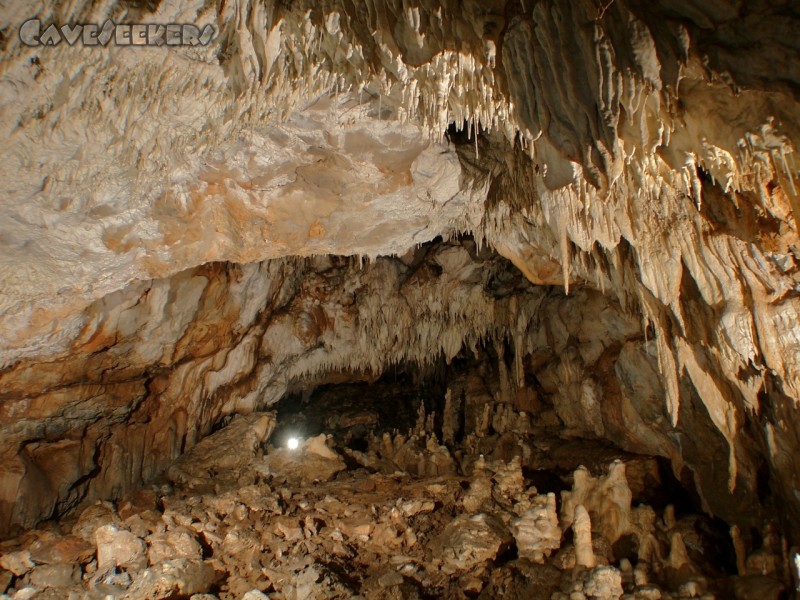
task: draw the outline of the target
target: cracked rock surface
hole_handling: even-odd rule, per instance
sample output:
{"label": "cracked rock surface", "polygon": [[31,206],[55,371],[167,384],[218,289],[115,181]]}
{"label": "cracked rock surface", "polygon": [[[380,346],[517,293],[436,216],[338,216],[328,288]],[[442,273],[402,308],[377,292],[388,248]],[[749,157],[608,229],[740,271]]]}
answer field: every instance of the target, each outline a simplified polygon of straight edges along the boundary
{"label": "cracked rock surface", "polygon": [[[777,598],[789,580],[785,538],[767,529],[758,549],[749,543],[736,550],[728,532],[706,516],[693,512],[664,482],[657,461],[584,440],[563,451],[560,468],[540,469],[548,444],[563,442],[558,427],[537,421],[521,434],[513,424],[529,416],[507,404],[504,409],[514,419],[485,429],[477,422],[460,431],[461,444],[440,444],[435,415],[420,405],[419,420],[406,432],[364,433],[362,452],[344,427],[326,435],[303,437],[297,449],[273,445],[281,436],[268,437],[276,423],[275,412],[239,417],[179,458],[162,480],[117,502],[92,504],[81,513],[0,544],[7,598],[192,598],[196,600],[252,598],[527,598],[629,600],[648,598]],[[304,410],[306,432],[322,412],[312,404]],[[510,458],[499,448],[499,439],[513,439],[519,451]],[[441,456],[450,460],[453,469],[443,475],[423,465],[441,463]],[[347,397],[334,387],[322,392],[330,406]],[[418,448],[416,463],[406,466],[404,455],[392,448]],[[219,473],[199,487],[196,479],[186,479],[184,473]],[[262,443],[230,447],[224,442],[233,438],[258,439]],[[570,469],[586,457],[593,457],[592,472],[583,465]],[[278,428],[284,411],[297,407],[279,404]],[[385,401],[379,393],[362,403]],[[297,419],[286,422],[299,435]],[[483,446],[496,448],[491,454],[479,453]],[[643,503],[648,497],[656,498],[656,507]],[[742,562],[738,574],[729,562]]]}
{"label": "cracked rock surface", "polygon": [[[259,594],[303,595],[321,584],[363,594],[437,594],[458,585],[471,596],[559,582],[548,594],[583,597],[727,594],[764,598],[788,584],[800,540],[800,165],[796,157],[800,134],[800,10],[793,0],[612,0],[364,0],[174,0],[70,2],[2,3],[0,39],[0,343],[0,539],[16,539],[0,557],[0,584],[25,598],[49,586],[134,595]],[[231,590],[224,581],[246,577],[179,515],[170,521],[169,503],[261,486],[282,519],[291,497],[345,485],[348,503],[363,493],[399,494],[395,474],[413,480],[427,529],[381,529],[379,539],[436,539],[451,563],[416,557],[441,579],[415,579],[403,570],[359,571],[356,583],[308,549],[284,591],[252,531],[226,532],[219,542],[267,578]],[[17,30],[32,17],[47,23],[193,23],[216,31],[207,46],[144,47],[23,44]],[[681,519],[690,514],[727,528],[724,546],[705,549]],[[343,515],[342,539],[374,540],[379,514]],[[310,539],[291,514],[273,535],[297,545]],[[651,458],[658,469],[622,467],[603,448]],[[678,517],[647,492],[655,474],[670,487]],[[307,442],[302,460],[283,446],[295,427]],[[554,481],[568,474],[575,487],[565,496]],[[25,534],[53,541],[39,547]],[[534,483],[531,471],[551,473]]]}

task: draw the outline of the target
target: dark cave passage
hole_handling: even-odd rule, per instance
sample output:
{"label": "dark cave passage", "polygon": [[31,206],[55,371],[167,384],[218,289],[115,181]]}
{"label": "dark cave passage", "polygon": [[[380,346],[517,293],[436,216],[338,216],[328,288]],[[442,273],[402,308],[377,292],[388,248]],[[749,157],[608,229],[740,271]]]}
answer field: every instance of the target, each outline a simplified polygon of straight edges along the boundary
{"label": "dark cave passage", "polygon": [[[736,491],[726,489],[729,451],[696,387],[682,379],[680,423],[671,426],[652,328],[613,297],[583,285],[564,289],[531,284],[506,260],[465,236],[426,244],[402,257],[384,258],[364,266],[351,257],[321,257],[269,266],[271,298],[248,329],[236,335],[218,318],[241,300],[230,291],[242,281],[255,286],[263,274],[255,272],[250,283],[238,267],[219,264],[183,277],[207,277],[208,316],[193,336],[231,345],[202,382],[209,390],[218,374],[241,368],[238,375],[194,407],[194,429],[187,414],[162,401],[176,381],[178,394],[198,394],[187,373],[208,360],[203,354],[160,376],[149,375],[148,394],[103,448],[126,447],[129,454],[98,453],[94,469],[74,483],[58,517],[1,544],[0,566],[10,573],[2,584],[13,591],[40,585],[50,590],[84,586],[124,597],[187,597],[209,591],[227,600],[255,591],[288,599],[313,593],[332,598],[567,598],[578,591],[586,598],[641,598],[646,589],[676,598],[747,597],[756,588],[778,599],[792,578],[782,514],[769,515],[780,502],[763,467],[752,481],[740,470]],[[41,470],[63,448],[44,442],[34,458]],[[74,564],[51,569],[50,554],[64,551]],[[752,433],[739,436],[740,459],[747,459]],[[142,301],[133,310],[149,310]]]}
{"label": "dark cave passage", "polygon": [[[435,477],[447,474],[459,479],[461,491],[469,493],[474,484],[476,460],[503,465],[518,462],[524,489],[535,489],[539,495],[555,494],[555,511],[563,511],[563,498],[568,498],[575,485],[575,470],[586,468],[590,476],[603,479],[617,460],[625,465],[626,483],[630,490],[630,508],[644,507],[663,517],[658,526],[660,552],[670,554],[669,531],[677,527],[691,541],[686,548],[693,563],[726,590],[725,578],[737,574],[737,555],[730,536],[730,524],[705,514],[691,479],[687,487],[676,479],[669,462],[663,458],[631,453],[614,444],[613,440],[596,436],[564,436],[564,426],[534,375],[525,380],[536,391],[534,400],[519,393],[510,406],[498,401],[501,369],[496,344],[481,344],[475,352],[462,352],[449,362],[443,359],[423,368],[413,364],[399,365],[375,380],[363,381],[364,375],[339,373],[329,378],[337,381],[286,395],[276,406],[277,422],[270,446],[285,447],[287,439],[326,436],[328,445],[340,453],[347,467],[332,478],[355,486],[354,480],[380,475]],[[642,547],[640,535],[632,532],[620,536],[611,546],[604,547],[604,560],[613,565],[637,564]],[[453,458],[451,463],[428,470],[413,461],[436,462],[419,451],[432,448],[423,440],[431,439]],[[388,455],[385,446],[386,438],[400,435],[406,445],[416,445],[417,452]],[[494,559],[495,568],[515,568],[521,550],[513,543],[508,550]],[[479,386],[466,384],[475,372],[483,382],[481,405],[466,400]],[[506,343],[502,351],[503,360],[513,361],[513,345]],[[479,415],[488,405],[490,417],[480,432]],[[573,542],[572,530],[566,530],[561,543],[567,547]],[[663,586],[675,585],[661,573],[658,580]],[[753,529],[754,543],[762,545],[761,533]],[[453,398],[453,389],[462,396]],[[604,517],[592,512],[594,519]]]}

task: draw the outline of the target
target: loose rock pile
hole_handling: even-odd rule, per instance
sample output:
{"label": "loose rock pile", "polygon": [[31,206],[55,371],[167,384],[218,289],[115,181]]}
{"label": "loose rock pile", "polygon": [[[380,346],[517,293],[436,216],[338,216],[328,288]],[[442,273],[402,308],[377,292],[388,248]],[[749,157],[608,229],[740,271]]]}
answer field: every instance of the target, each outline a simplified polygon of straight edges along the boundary
{"label": "loose rock pile", "polygon": [[[541,493],[525,478],[520,455],[505,461],[470,452],[466,445],[455,451],[440,443],[428,427],[434,420],[423,415],[414,431],[370,436],[367,450],[338,449],[330,435],[305,439],[297,449],[262,447],[275,427],[274,413],[260,413],[237,419],[193,448],[168,470],[164,481],[115,503],[102,502],[88,507],[74,519],[49,524],[0,545],[0,593],[2,598],[83,599],[287,599],[542,598],[556,600],[656,600],[700,598],[779,598],[788,575],[786,551],[777,532],[766,532],[762,549],[745,556],[741,537],[735,531],[729,547],[738,549],[740,574],[725,573],[707,550],[712,539],[699,515],[677,516],[671,505],[659,512],[647,505],[634,506],[631,483],[650,467],[649,459],[632,458],[607,464],[604,473],[593,474],[581,466],[571,476],[571,489]],[[523,445],[544,432],[525,428],[518,441]],[[467,442],[481,447],[480,436]]]}

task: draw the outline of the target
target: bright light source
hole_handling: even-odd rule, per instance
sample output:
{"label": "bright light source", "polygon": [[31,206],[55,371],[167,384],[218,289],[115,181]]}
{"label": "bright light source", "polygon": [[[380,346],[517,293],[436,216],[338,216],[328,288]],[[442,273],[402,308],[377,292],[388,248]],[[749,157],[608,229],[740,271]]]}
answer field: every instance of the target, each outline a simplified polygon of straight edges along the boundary
{"label": "bright light source", "polygon": [[287,442],[287,447],[291,450],[297,449],[299,446],[299,440],[295,437],[290,437]]}
{"label": "bright light source", "polygon": [[797,587],[796,586],[797,591],[800,591],[800,553],[795,552],[793,558],[796,573],[794,574],[796,575]]}

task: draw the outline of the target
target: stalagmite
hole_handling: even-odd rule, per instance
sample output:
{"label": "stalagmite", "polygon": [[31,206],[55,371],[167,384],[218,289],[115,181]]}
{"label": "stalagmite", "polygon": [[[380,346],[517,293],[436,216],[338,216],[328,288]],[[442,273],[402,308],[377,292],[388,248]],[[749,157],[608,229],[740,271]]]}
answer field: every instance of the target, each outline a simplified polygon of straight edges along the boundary
{"label": "stalagmite", "polygon": [[495,343],[495,350],[497,353],[497,359],[500,388],[500,398],[501,402],[511,404],[513,396],[512,384],[505,358],[505,344],[503,340],[497,340]]}
{"label": "stalagmite", "polygon": [[435,432],[434,424],[436,419],[436,412],[434,411],[427,415],[426,419],[425,424],[423,431],[426,432]]}
{"label": "stalagmite", "polygon": [[498,465],[493,465],[494,474],[493,479],[496,484],[496,489],[498,493],[510,499],[515,499],[520,497],[525,489],[525,483],[521,465],[521,456],[516,456],[508,463],[502,463]]}
{"label": "stalagmite", "polygon": [[419,405],[417,413],[417,418],[414,429],[414,435],[423,435],[425,431],[426,426],[427,418],[424,402]]}
{"label": "stalagmite", "polygon": [[638,587],[643,587],[648,585],[649,581],[649,571],[647,563],[638,562],[634,570],[634,584]]}
{"label": "stalagmite", "polygon": [[667,561],[667,566],[677,570],[689,563],[687,551],[682,536],[679,532],[674,532],[670,537],[670,552]]}
{"label": "stalagmite", "polygon": [[454,404],[452,391],[449,387],[445,395],[445,405],[443,415],[442,435],[444,443],[450,445],[454,444],[457,426],[458,415],[457,408]]}
{"label": "stalagmite", "polygon": [[576,559],[577,565],[588,568],[593,568],[596,564],[594,553],[592,546],[592,524],[588,513],[584,507],[579,504],[574,508],[574,519],[572,523],[573,528]]}
{"label": "stalagmite", "polygon": [[464,510],[468,513],[474,513],[479,512],[484,505],[491,499],[493,486],[490,477],[486,471],[484,457],[481,455],[476,462],[473,469],[472,478],[469,487],[462,500]]}
{"label": "stalagmite", "polygon": [[676,527],[676,523],[675,508],[673,504],[668,504],[664,509],[662,517],[665,531],[670,532]]}
{"label": "stalagmite", "polygon": [[513,531],[520,557],[529,559],[540,564],[545,562],[545,558],[550,556],[554,551],[559,549],[561,541],[561,532],[559,528],[556,507],[555,495],[551,493],[544,496],[537,496],[534,501],[534,507],[530,508],[519,518],[514,521]]}
{"label": "stalagmite", "polygon": [[491,405],[486,404],[484,407],[482,413],[479,417],[478,424],[476,428],[476,434],[481,437],[486,435],[488,433],[491,422],[491,417],[492,409]]}
{"label": "stalagmite", "polygon": [[730,529],[730,533],[736,558],[737,571],[739,575],[744,575],[746,572],[746,560],[747,556],[745,543],[741,535],[740,527],[733,525]]}
{"label": "stalagmite", "polygon": [[652,564],[657,564],[662,560],[662,555],[659,542],[655,535],[656,531],[656,521],[657,517],[655,512],[651,507],[645,506],[640,506],[632,511],[633,533],[637,537],[638,549],[637,554],[640,561]]}
{"label": "stalagmite", "polygon": [[562,492],[562,507],[561,512],[562,522],[568,527],[571,523],[575,508],[580,505],[597,516],[594,529],[611,543],[615,542],[623,535],[632,531],[631,510],[632,493],[627,483],[625,464],[618,460],[610,465],[606,477],[593,478],[585,467],[578,468],[573,475],[573,487],[571,491]]}

